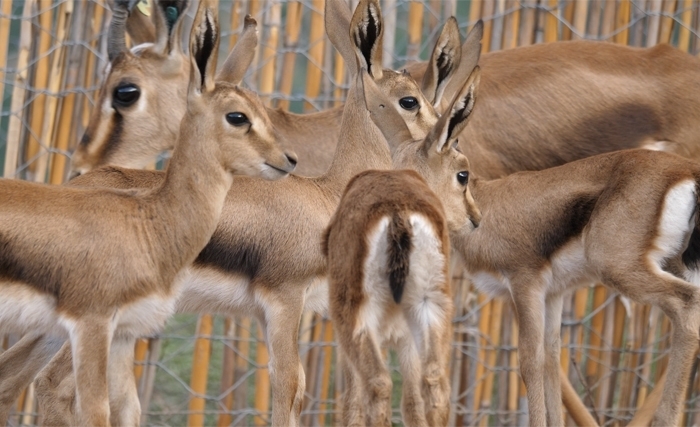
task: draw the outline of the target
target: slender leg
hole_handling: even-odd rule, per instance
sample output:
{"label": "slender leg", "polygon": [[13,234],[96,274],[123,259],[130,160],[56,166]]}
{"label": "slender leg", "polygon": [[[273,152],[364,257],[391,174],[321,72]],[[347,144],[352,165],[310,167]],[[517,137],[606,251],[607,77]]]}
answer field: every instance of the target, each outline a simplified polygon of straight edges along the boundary
{"label": "slender leg", "polygon": [[66,342],[43,370],[38,375],[35,383],[37,400],[42,411],[43,417],[43,424],[49,426],[58,426],[73,425],[77,423],[74,412],[75,398],[75,378],[73,374],[73,363],[70,342]]}
{"label": "slender leg", "polygon": [[109,319],[94,317],[90,316],[77,321],[71,331],[71,349],[73,356],[73,365],[76,381],[77,412],[80,425],[109,426],[109,399],[107,375],[107,368],[110,346],[113,330]]}
{"label": "slender leg", "polygon": [[266,314],[266,327],[268,347],[270,355],[270,371],[272,390],[272,425],[289,426],[299,426],[301,409],[305,387],[305,377],[299,354],[297,341],[299,325],[303,308],[303,299],[299,298],[298,302],[287,300],[283,303],[274,303],[268,306],[270,310]]}
{"label": "slender leg", "polygon": [[342,371],[345,384],[345,391],[342,397],[342,415],[343,425],[350,427],[361,427],[365,425],[365,416],[363,406],[363,397],[361,379],[356,371],[350,362],[346,360],[346,356],[340,352],[339,357],[339,364]]}
{"label": "slender leg", "polygon": [[545,333],[544,337],[545,357],[544,382],[545,400],[547,415],[547,426],[553,426],[563,425],[564,421],[562,409],[562,400],[560,374],[561,332],[561,319],[563,307],[563,295],[547,296],[545,307]]}
{"label": "slender leg", "polygon": [[537,427],[546,425],[546,412],[544,382],[544,316],[545,308],[544,293],[528,283],[521,283],[519,288],[513,283],[513,296],[519,323],[519,358],[521,375],[526,386],[529,412],[529,426]]}
{"label": "slender leg", "polygon": [[401,405],[402,409],[402,415],[405,426],[409,427],[429,425],[426,419],[426,415],[425,410],[427,402],[424,401],[422,393],[422,381],[425,376],[423,371],[424,367],[421,362],[421,358],[417,347],[412,337],[404,337],[398,344],[399,365],[403,380]]}
{"label": "slender leg", "polygon": [[62,345],[64,340],[37,334],[27,334],[18,342],[0,355],[0,426],[6,425],[10,410],[25,388],[29,385],[37,374],[49,361]]}
{"label": "slender leg", "polygon": [[110,405],[110,420],[113,426],[138,426],[140,422],[141,410],[135,378],[133,372],[135,339],[131,338],[114,338],[111,344],[108,370]]}

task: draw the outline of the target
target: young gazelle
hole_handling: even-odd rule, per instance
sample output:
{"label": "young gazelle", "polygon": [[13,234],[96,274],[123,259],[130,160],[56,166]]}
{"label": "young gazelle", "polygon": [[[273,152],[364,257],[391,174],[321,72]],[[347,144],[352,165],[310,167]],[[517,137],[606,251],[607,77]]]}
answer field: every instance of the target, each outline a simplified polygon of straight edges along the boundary
{"label": "young gazelle", "polygon": [[[49,186],[14,180],[0,181],[3,202],[0,210],[0,332],[36,332],[69,337],[77,387],[76,398],[78,424],[109,425],[107,366],[108,357],[133,352],[133,338],[151,333],[161,327],[174,308],[179,289],[172,284],[182,268],[192,262],[213,234],[234,174],[261,175],[273,180],[284,177],[294,168],[295,159],[280,149],[272,135],[271,126],[259,101],[233,86],[214,83],[218,37],[215,9],[207,8],[204,1],[198,10],[191,37],[192,64],[187,109],[180,130],[180,141],[161,184],[153,189],[124,191],[103,188],[93,189]],[[138,424],[138,419],[127,415],[120,423]]]}
{"label": "young gazelle", "polygon": [[[305,307],[324,312],[327,306],[326,263],[320,248],[321,237],[347,183],[355,174],[367,169],[391,169],[391,155],[384,139],[368,117],[363,95],[352,89],[343,114],[342,130],[334,160],[327,174],[317,178],[304,178],[293,175],[272,185],[267,181],[242,177],[237,180],[235,189],[225,201],[219,227],[193,264],[181,278],[182,292],[177,309],[181,311],[210,312],[254,315],[264,325],[271,356],[270,365],[273,401],[272,425],[298,425],[305,384],[297,344],[299,321]],[[438,117],[413,80],[404,73],[378,68],[375,64],[381,64],[382,27],[380,9],[375,1],[361,1],[352,18],[352,38],[357,41],[352,60],[373,71],[373,78],[416,138],[423,138],[437,121]],[[106,186],[118,188],[151,187],[159,185],[163,178],[162,172],[127,170],[108,166],[73,179],[72,186]],[[440,56],[437,88],[450,76],[456,61]],[[451,37],[452,31],[444,31],[445,37]],[[457,48],[443,50],[456,53]]]}
{"label": "young gazelle", "polygon": [[[155,24],[156,41],[152,44],[144,44],[134,49],[134,53],[117,61],[111,54],[109,71],[102,86],[88,127],[73,155],[72,164],[73,174],[80,174],[102,165],[117,165],[125,167],[142,167],[151,162],[162,151],[172,149],[175,142],[179,123],[185,109],[189,61],[183,54],[177,42],[182,27],[178,19],[169,34],[166,25],[157,24],[165,21],[163,9],[172,6],[172,1],[157,1],[152,14]],[[316,113],[296,114],[279,109],[266,107],[267,112],[283,145],[292,148],[298,156],[297,174],[305,176],[319,176],[329,168],[337,145],[343,106]],[[335,46],[344,53],[344,58],[353,75],[356,70],[353,46],[349,38],[351,9],[341,0],[329,0],[326,9],[326,29]],[[242,78],[253,59],[257,40],[255,30],[246,28],[226,63],[226,67],[235,67]],[[110,46],[115,38],[123,40],[128,12],[128,0],[116,0],[114,6],[115,14],[110,26]],[[443,55],[442,60],[449,60],[460,53],[459,31],[455,20],[447,24],[451,42],[436,45],[436,52],[446,48],[452,51],[449,56]],[[435,98],[439,76],[435,73],[425,79],[423,92],[430,101]],[[478,57],[478,49],[470,49],[474,63],[465,65],[473,67]],[[434,62],[429,68],[437,72]],[[177,8],[182,9],[183,1]]]}
{"label": "young gazelle", "polygon": [[[447,425],[450,388],[447,378],[453,309],[449,272],[450,245],[448,231],[461,229],[469,224],[479,225],[479,213],[467,188],[469,163],[456,149],[456,137],[465,125],[474,104],[472,89],[461,98],[457,99],[424,141],[415,141],[392,147],[394,166],[415,169],[392,171],[366,171],[352,178],[324,235],[323,248],[328,258],[330,313],[336,327],[346,385],[343,401],[343,425],[390,426],[392,381],[380,349],[389,344],[397,350],[403,380],[402,413],[406,426]],[[399,138],[391,134],[391,140],[412,141],[405,125],[393,111],[386,112],[387,101],[368,78],[364,80],[367,107],[375,123],[387,133],[393,128],[402,134]],[[474,80],[470,79],[466,84],[471,87]],[[400,120],[394,124],[383,122]]]}
{"label": "young gazelle", "polygon": [[668,373],[661,402],[653,421],[653,425],[677,425],[693,355],[697,349],[700,330],[700,275],[700,222],[698,214],[700,183],[700,165],[672,154],[647,150],[626,150],[596,156],[537,172],[520,172],[498,180],[486,181],[471,174],[470,189],[482,215],[479,228],[466,227],[452,235],[452,244],[462,256],[475,285],[493,294],[509,294],[515,303],[519,325],[519,353],[521,374],[526,385],[531,426],[563,425],[559,382],[560,326],[564,293],[595,280],[640,303],[657,305],[671,320],[673,327]]}

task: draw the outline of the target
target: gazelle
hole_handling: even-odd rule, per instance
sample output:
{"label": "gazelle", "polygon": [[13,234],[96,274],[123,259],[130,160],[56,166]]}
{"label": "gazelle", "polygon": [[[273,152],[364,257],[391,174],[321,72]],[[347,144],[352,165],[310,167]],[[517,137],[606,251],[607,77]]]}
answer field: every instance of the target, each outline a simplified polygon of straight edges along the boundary
{"label": "gazelle", "polygon": [[[540,170],[601,153],[630,148],[644,148],[671,152],[700,160],[700,84],[700,59],[666,44],[648,48],[637,48],[608,43],[589,41],[567,41],[535,45],[483,54],[478,61],[481,68],[480,104],[460,139],[460,147],[469,157],[475,173],[486,178],[498,178],[522,170]],[[408,65],[407,70],[418,80],[424,75],[425,64]],[[467,40],[462,49],[471,49],[471,42]]]}
{"label": "gazelle", "polygon": [[[294,168],[295,158],[281,150],[273,137],[271,125],[259,100],[234,86],[213,82],[219,37],[215,10],[201,2],[190,39],[192,58],[187,108],[180,130],[180,140],[160,185],[146,190],[92,189],[50,186],[14,180],[0,181],[3,202],[0,211],[0,328],[1,332],[38,332],[69,337],[75,374],[78,423],[94,425],[109,425],[107,358],[133,353],[133,338],[159,330],[175,306],[178,288],[172,284],[182,268],[192,262],[214,231],[234,175],[243,174],[260,175],[272,180],[284,177]],[[125,44],[112,43],[109,48],[111,57],[128,56]],[[139,423],[132,408],[119,422],[130,424]]]}
{"label": "gazelle", "polygon": [[[304,178],[293,175],[272,185],[267,181],[242,177],[236,180],[236,190],[226,199],[218,229],[187,272],[179,280],[182,290],[177,309],[181,311],[240,313],[256,316],[264,326],[270,353],[270,367],[273,396],[272,425],[297,425],[304,391],[304,373],[300,362],[297,345],[299,321],[304,307],[323,312],[327,308],[326,263],[320,248],[321,237],[347,183],[356,174],[367,169],[391,169],[391,155],[385,141],[368,116],[362,93],[353,90],[344,111],[339,140],[333,163],[325,174],[316,178]],[[351,38],[340,39],[345,47],[346,63],[355,63],[372,70],[372,77],[416,138],[423,138],[439,118],[408,74],[380,69],[382,37],[381,13],[377,1],[362,0],[345,28],[351,28]],[[115,167],[108,167],[85,174],[71,181],[74,186],[107,186],[117,188],[149,188],[159,185],[163,178],[162,172],[127,170]],[[442,87],[453,71],[456,63],[450,55],[459,51],[459,40],[455,36],[456,24],[453,20],[441,37],[441,55],[434,55],[440,67],[434,88]]]}
{"label": "gazelle", "polygon": [[[346,388],[343,400],[343,425],[390,426],[392,381],[380,350],[388,344],[397,349],[403,381],[402,408],[404,423],[409,426],[446,425],[449,412],[449,393],[448,369],[453,307],[449,271],[450,245],[448,231],[461,229],[468,223],[478,224],[479,212],[468,192],[468,160],[454,148],[458,142],[454,138],[465,125],[473,104],[473,91],[467,91],[462,99],[457,99],[424,141],[415,141],[391,147],[395,168],[407,167],[415,170],[366,171],[351,179],[324,236],[323,249],[328,258],[330,313],[336,327]],[[364,79],[364,90],[367,107],[375,123],[385,132],[406,130],[405,125],[393,111],[385,112],[388,102],[369,79]],[[403,133],[399,140],[411,141],[410,133]],[[465,85],[473,85],[473,77]],[[392,119],[402,123],[391,124]]]}
{"label": "gazelle", "polygon": [[[498,180],[486,181],[472,174],[470,189],[482,215],[478,228],[467,227],[452,234],[452,244],[462,256],[473,281],[480,288],[493,294],[510,295],[515,304],[519,323],[519,353],[521,374],[526,385],[531,426],[562,425],[559,366],[562,297],[564,293],[595,280],[636,301],[659,306],[671,320],[673,327],[668,373],[662,399],[653,421],[653,425],[677,425],[693,355],[697,349],[700,331],[699,228],[700,165],[673,154],[648,150],[624,150],[596,156],[537,172],[520,172]],[[389,135],[401,135],[393,129]]]}

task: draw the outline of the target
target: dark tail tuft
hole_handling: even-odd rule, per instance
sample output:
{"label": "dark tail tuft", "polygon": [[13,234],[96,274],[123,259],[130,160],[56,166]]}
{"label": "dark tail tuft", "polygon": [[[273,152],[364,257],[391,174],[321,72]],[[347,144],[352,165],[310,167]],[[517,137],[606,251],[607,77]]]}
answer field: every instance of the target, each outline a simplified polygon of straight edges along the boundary
{"label": "dark tail tuft", "polygon": [[410,266],[410,252],[412,248],[412,235],[411,226],[407,219],[403,217],[399,214],[395,214],[390,222],[388,230],[388,271],[389,281],[394,301],[398,304],[401,300]]}

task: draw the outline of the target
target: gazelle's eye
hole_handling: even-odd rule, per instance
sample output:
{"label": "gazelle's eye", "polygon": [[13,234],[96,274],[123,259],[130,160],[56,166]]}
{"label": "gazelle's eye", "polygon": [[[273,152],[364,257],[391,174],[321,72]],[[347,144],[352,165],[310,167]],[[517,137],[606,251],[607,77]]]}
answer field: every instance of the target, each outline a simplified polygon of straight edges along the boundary
{"label": "gazelle's eye", "polygon": [[251,124],[248,118],[245,114],[238,112],[232,112],[234,113],[229,113],[226,115],[226,119],[228,123],[234,126],[242,126],[247,124]]}
{"label": "gazelle's eye", "polygon": [[404,97],[399,100],[399,103],[402,108],[406,110],[412,110],[418,107],[419,106],[417,98],[413,97]]}
{"label": "gazelle's eye", "polygon": [[467,185],[469,177],[469,172],[467,171],[461,171],[457,173],[457,179],[460,184],[464,186],[465,185]]}
{"label": "gazelle's eye", "polygon": [[113,105],[120,107],[127,107],[132,105],[139,99],[140,95],[140,89],[136,86],[132,84],[125,84],[115,87],[113,95]]}

